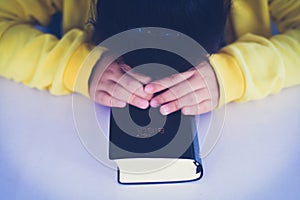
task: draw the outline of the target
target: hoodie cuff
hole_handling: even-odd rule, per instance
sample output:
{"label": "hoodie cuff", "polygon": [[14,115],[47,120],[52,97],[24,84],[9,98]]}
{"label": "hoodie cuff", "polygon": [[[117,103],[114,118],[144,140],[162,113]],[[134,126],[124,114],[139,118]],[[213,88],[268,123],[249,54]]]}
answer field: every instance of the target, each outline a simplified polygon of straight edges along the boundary
{"label": "hoodie cuff", "polygon": [[223,53],[217,53],[210,56],[209,60],[216,74],[218,80],[220,96],[218,108],[229,102],[237,100],[243,96],[245,88],[245,83],[243,75],[237,63],[233,57],[227,54]]}
{"label": "hoodie cuff", "polygon": [[71,58],[66,68],[66,70],[64,76],[64,83],[67,88],[72,91],[75,92],[79,93],[89,98],[90,98],[89,91],[89,79],[93,68],[105,50],[105,48],[103,47],[95,46],[97,47],[87,44],[82,44],[75,52]]}

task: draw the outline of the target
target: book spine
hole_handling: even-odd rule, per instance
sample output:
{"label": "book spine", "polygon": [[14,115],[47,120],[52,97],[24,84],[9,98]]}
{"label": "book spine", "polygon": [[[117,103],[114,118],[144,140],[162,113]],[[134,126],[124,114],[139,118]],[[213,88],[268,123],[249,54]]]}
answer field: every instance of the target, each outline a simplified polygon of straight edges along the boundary
{"label": "book spine", "polygon": [[193,136],[193,147],[194,161],[195,159],[194,163],[196,166],[196,173],[201,173],[201,176],[200,179],[203,175],[203,171],[202,160],[200,156],[200,146],[199,142],[197,126],[196,125],[196,121],[195,116],[191,121],[192,130]]}

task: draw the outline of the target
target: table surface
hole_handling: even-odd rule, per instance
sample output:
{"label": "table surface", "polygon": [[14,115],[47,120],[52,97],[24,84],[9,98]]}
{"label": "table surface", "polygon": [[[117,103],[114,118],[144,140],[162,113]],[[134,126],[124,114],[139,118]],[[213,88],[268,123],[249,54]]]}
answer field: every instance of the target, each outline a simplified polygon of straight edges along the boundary
{"label": "table surface", "polygon": [[[282,90],[279,94],[268,97],[262,100],[239,104],[233,103],[226,106],[225,117],[222,121],[219,140],[214,147],[203,159],[205,174],[200,181],[180,184],[146,185],[127,186],[118,184],[116,180],[116,171],[103,162],[99,162],[86,147],[87,143],[83,141],[85,136],[79,133],[82,127],[88,130],[95,128],[90,123],[95,114],[87,112],[80,106],[73,104],[78,101],[89,106],[90,101],[76,94],[58,97],[52,96],[46,91],[39,91],[5,79],[0,79],[0,195],[1,199],[101,199],[198,199],[210,200],[245,199],[274,199],[299,199],[300,195],[300,103],[300,87],[298,86]],[[96,114],[104,126],[107,122],[108,108],[98,106]],[[202,122],[209,121],[210,128],[215,126],[211,114],[200,116],[200,126],[207,126]],[[224,111],[214,112],[215,116]],[[107,126],[102,129],[107,131]]]}

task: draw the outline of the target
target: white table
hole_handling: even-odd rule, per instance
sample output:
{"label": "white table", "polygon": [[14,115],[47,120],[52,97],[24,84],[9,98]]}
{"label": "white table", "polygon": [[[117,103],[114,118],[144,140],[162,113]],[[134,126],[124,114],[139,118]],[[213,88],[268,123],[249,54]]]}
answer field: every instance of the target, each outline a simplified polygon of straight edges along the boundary
{"label": "white table", "polygon": [[[201,181],[181,184],[124,186],[117,183],[115,171],[99,162],[89,154],[82,144],[77,133],[72,110],[72,96],[55,97],[44,91],[35,90],[14,82],[0,78],[0,199],[53,199],[57,200],[76,199],[144,199],[173,199],[205,200],[250,199],[262,200],[269,199],[300,199],[300,108],[300,86],[283,90],[278,94],[259,101],[240,104],[231,104],[226,107],[226,116],[220,139],[211,153],[203,159],[205,174]],[[88,121],[91,116],[85,116]],[[103,113],[107,113],[103,108]]]}

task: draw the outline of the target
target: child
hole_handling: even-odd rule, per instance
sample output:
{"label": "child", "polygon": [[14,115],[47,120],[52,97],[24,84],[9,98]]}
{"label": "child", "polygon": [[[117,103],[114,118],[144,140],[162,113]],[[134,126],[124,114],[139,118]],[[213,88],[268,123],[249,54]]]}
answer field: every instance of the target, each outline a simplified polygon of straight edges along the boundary
{"label": "child", "polygon": [[[101,13],[98,12],[102,3],[114,2],[114,10],[107,10],[108,16],[111,12],[120,17],[124,11],[135,3],[144,2],[144,10],[140,10],[141,17],[149,9],[157,3],[163,9],[174,8],[184,2],[190,5],[191,10],[199,11],[199,15],[210,21],[214,21],[212,14],[216,14],[222,29],[222,16],[226,16],[226,6],[222,7],[224,12],[210,10],[211,7],[219,8],[221,0],[178,0],[168,1],[142,0],[136,1],[118,0],[99,0],[98,4],[93,1],[76,1],[52,0],[34,1],[0,0],[0,75],[36,88],[49,90],[52,94],[59,95],[77,92],[87,96],[94,96],[95,101],[104,105],[123,107],[127,102],[141,108],[162,105],[161,112],[165,115],[180,109],[186,114],[192,115],[204,113],[231,101],[241,102],[258,99],[277,92],[283,88],[292,86],[300,83],[300,56],[300,2],[296,0],[233,0],[230,13],[227,19],[225,35],[228,45],[215,52],[211,49],[210,63],[195,67],[192,71],[183,72],[182,74],[196,89],[192,91],[188,90],[182,83],[181,76],[176,76],[151,83],[148,77],[138,74],[126,73],[131,68],[123,63],[114,62],[105,72],[112,75],[111,77],[106,76],[98,82],[91,74],[92,70],[97,71],[102,62],[96,63],[103,52],[99,51],[96,56],[90,58],[89,65],[85,65],[85,73],[77,77],[80,68],[86,58],[96,45],[90,41],[101,41],[102,38],[92,37],[93,33],[97,33],[97,26],[101,25]],[[140,89],[135,91],[120,86],[123,95],[113,96],[106,89],[102,87],[104,82],[111,82],[125,73]],[[58,12],[62,12],[62,28],[63,36],[59,38],[51,34],[47,34],[35,29],[35,25],[47,26],[50,22],[53,15]],[[281,34],[271,37],[270,19],[274,20]],[[153,98],[153,94],[166,88],[160,85],[166,86],[170,89],[160,95]],[[74,89],[75,81],[79,81],[82,87]],[[208,29],[217,26],[213,23],[205,24]],[[189,94],[193,94],[200,98],[191,99]],[[89,22],[97,20],[95,24]],[[190,37],[194,37],[192,31]],[[110,24],[109,20],[104,22]],[[175,94],[171,95],[170,90]],[[150,6],[146,6],[148,1]],[[193,5],[203,5],[198,7]],[[91,84],[89,89],[89,79]]]}
{"label": "child", "polygon": [[[165,63],[174,69],[176,65],[179,72],[187,64],[183,62],[181,67],[174,60],[177,58],[167,58],[169,55],[161,51],[157,53],[153,50],[144,50],[140,56],[131,55],[130,65],[127,58],[125,61],[130,67],[124,64],[113,63],[98,81],[99,75],[92,78],[91,87],[91,94],[97,102],[101,104],[120,107],[125,106],[126,102],[141,108],[147,108],[150,100],[151,106],[156,107],[162,104],[166,104],[161,107],[161,113],[166,115],[177,110],[183,108],[183,114],[191,114],[187,110],[193,110],[201,108],[202,112],[207,112],[210,107],[215,107],[218,102],[218,85],[213,70],[209,64],[205,65],[202,64],[178,76],[184,75],[187,80],[191,82],[194,87],[189,87],[183,83],[173,86],[170,79],[168,83],[164,83],[166,78],[147,85],[144,90],[143,86],[149,82],[149,77],[145,77],[139,82],[135,77],[124,75],[123,81],[119,81],[124,72],[124,66],[127,66],[128,70],[136,63],[142,64],[147,63]],[[215,52],[222,46],[224,29],[227,14],[229,10],[229,2],[226,3],[222,0],[166,0],[162,2],[154,0],[133,0],[129,1],[115,0],[98,1],[97,8],[98,16],[95,23],[95,30],[93,36],[93,44],[99,44],[104,40],[129,29],[141,27],[160,27],[178,31],[187,35],[195,40],[205,48],[210,54]],[[209,82],[210,90],[206,89],[206,85],[202,77],[203,74],[209,75],[211,81]],[[153,94],[167,88],[160,85],[170,86],[169,90],[162,94],[153,98]],[[97,67],[104,68],[102,61]],[[178,91],[175,96],[171,90]],[[169,42],[177,42],[175,39]],[[143,61],[135,61],[142,58]],[[153,87],[152,92],[148,89]],[[214,97],[210,99],[210,94]],[[192,98],[195,96],[200,98]],[[205,111],[204,105],[207,107]]]}

